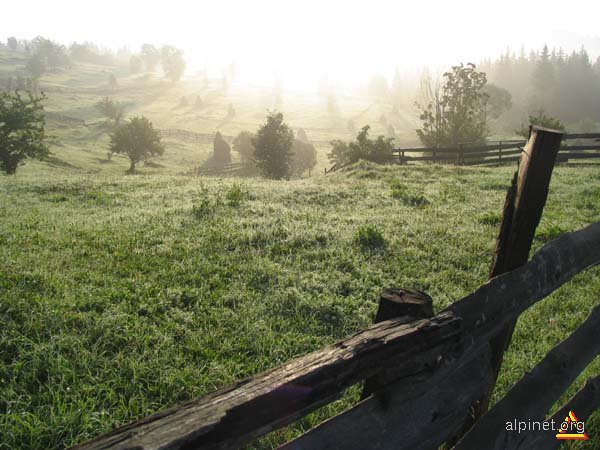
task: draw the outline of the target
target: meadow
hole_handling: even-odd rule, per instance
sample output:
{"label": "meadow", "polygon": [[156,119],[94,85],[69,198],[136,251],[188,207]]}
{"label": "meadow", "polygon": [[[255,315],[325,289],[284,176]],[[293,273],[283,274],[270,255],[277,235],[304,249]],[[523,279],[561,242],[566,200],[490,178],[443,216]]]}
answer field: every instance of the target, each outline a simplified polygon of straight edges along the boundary
{"label": "meadow", "polygon": [[[198,177],[189,173],[208,156],[211,146],[167,141],[167,153],[152,166],[142,167],[138,174],[125,176],[126,159],[106,159],[107,132],[100,126],[72,126],[49,120],[53,157],[48,162],[29,162],[13,176],[0,177],[0,449],[62,449],[163,408],[209,392],[331,343],[373,323],[379,292],[383,287],[413,287],[431,294],[437,311],[475,289],[487,279],[506,190],[515,167],[467,168],[436,165],[382,166],[361,162],[334,173],[287,181]],[[584,320],[600,296],[600,269],[594,268],[580,275],[521,317],[501,371],[496,399]],[[218,97],[195,118],[174,108],[188,85],[157,89],[167,82],[155,80],[156,97],[150,88],[121,92],[132,97],[129,113],[144,112],[161,128],[181,128],[208,133],[219,127],[225,135],[256,127],[264,116],[252,98]],[[556,167],[546,208],[536,235],[533,251],[564,232],[575,230],[600,219],[600,173],[595,165],[575,164]],[[108,75],[87,65],[73,81],[66,72],[48,78],[48,109],[94,123],[101,120],[92,106],[104,93],[98,85]],[[302,126],[320,151],[320,168],[326,165],[327,140],[352,134],[327,124],[330,119],[312,103],[287,115],[296,128]],[[270,448],[357,400],[358,388],[338,402],[257,443],[254,448]],[[587,423],[591,442],[574,444],[572,448],[594,448],[600,424],[598,412]],[[584,379],[600,371],[600,363],[596,359],[562,398],[561,403],[582,385]],[[234,103],[237,119],[217,127],[230,102]],[[367,99],[348,100],[348,110],[364,111]]]}

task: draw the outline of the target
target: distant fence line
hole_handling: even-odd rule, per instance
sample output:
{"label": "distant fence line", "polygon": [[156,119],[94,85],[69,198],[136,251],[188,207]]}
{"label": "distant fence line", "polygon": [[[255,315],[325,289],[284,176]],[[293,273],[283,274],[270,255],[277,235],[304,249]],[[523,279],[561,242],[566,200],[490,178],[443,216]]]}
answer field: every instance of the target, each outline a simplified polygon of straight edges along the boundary
{"label": "distant fence line", "polygon": [[[527,141],[512,141],[499,141],[495,143],[482,145],[460,144],[455,147],[443,147],[439,148],[427,147],[398,148],[393,150],[393,154],[395,161],[401,164],[407,164],[411,162],[422,162],[453,163],[459,165],[494,165],[517,161]],[[579,133],[575,134],[564,134],[563,142],[571,140],[594,140],[599,143],[583,145],[563,145],[559,151],[557,162],[565,162],[576,159],[593,159],[600,158],[600,133]]]}
{"label": "distant fence line", "polygon": [[233,175],[243,168],[245,166],[241,163],[229,163],[222,165],[204,166],[199,168],[196,172],[197,175],[204,176],[222,176]]}
{"label": "distant fence line", "polygon": [[[171,138],[193,143],[212,143],[215,137],[215,133],[202,133],[194,132],[186,130],[178,129],[160,129],[159,132],[163,138]],[[228,135],[223,135],[223,138],[228,141],[232,141],[235,137]]]}

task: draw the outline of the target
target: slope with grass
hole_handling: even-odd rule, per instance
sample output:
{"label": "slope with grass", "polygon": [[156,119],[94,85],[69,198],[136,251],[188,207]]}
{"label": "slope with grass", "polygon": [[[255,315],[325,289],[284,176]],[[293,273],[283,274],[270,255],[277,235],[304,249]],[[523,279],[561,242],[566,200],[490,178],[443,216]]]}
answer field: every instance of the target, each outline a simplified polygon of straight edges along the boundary
{"label": "slope with grass", "polygon": [[[60,449],[189,398],[201,395],[321,347],[372,323],[380,288],[394,286],[416,287],[431,294],[437,311],[486,281],[504,197],[514,168],[382,167],[361,162],[330,176],[283,182],[249,179],[242,181],[170,175],[93,175],[32,165],[14,177],[0,177],[0,359],[0,448]],[[596,268],[584,273],[526,313],[519,322],[499,380],[497,399],[553,346],[578,327],[600,297],[600,271]],[[558,167],[552,180],[550,197],[535,240],[535,248],[561,234],[600,219],[600,175],[595,167]],[[356,400],[358,389],[353,389],[339,402],[305,418],[295,426],[266,437],[255,446],[267,449]],[[600,365],[596,360],[566,394],[571,395]],[[597,413],[587,425],[594,443],[600,419]]]}
{"label": "slope with grass", "polygon": [[[316,86],[313,92],[284,91],[281,105],[276,104],[272,88],[231,83],[226,88],[220,79],[205,79],[199,76],[190,76],[173,85],[159,73],[130,75],[124,66],[105,66],[75,62],[71,68],[45,74],[40,81],[40,88],[47,97],[46,105],[49,133],[53,137],[51,149],[54,155],[48,164],[54,169],[64,168],[82,173],[110,174],[127,171],[127,162],[121,157],[107,158],[109,128],[103,124],[104,119],[95,107],[96,102],[107,96],[124,104],[126,117],[145,114],[158,129],[181,129],[213,136],[219,130],[229,142],[241,131],[255,131],[265,119],[268,110],[281,109],[287,122],[295,131],[302,127],[317,149],[319,171],[329,165],[326,155],[333,139],[352,140],[360,128],[366,124],[372,124],[372,133],[387,135],[387,124],[394,125],[398,144],[416,143],[415,124],[416,116],[409,105],[394,114],[391,104],[366,96],[338,94],[338,111],[329,113],[326,102],[317,92]],[[149,172],[167,174],[189,172],[210,157],[213,142],[192,143],[170,138],[166,140],[166,153],[155,161]],[[0,49],[0,82],[9,77],[28,76],[25,66],[27,62],[27,54]],[[115,75],[118,86],[111,90],[108,81],[111,74]],[[355,121],[355,130],[347,127],[350,120]],[[231,105],[235,113],[231,116],[228,112]]]}

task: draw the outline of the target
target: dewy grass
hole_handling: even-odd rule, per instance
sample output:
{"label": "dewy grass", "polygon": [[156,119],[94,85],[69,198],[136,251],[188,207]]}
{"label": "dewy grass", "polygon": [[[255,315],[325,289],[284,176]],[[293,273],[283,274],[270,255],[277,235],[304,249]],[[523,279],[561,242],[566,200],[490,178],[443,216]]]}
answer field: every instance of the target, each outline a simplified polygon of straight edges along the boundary
{"label": "dewy grass", "polygon": [[[432,295],[437,311],[486,282],[505,192],[495,188],[512,177],[513,168],[469,169],[374,166],[366,179],[357,167],[353,172],[286,182],[248,179],[237,187],[229,180],[176,176],[94,176],[74,174],[0,176],[0,260],[0,448],[61,449],[158,410],[222,387],[338,340],[372,323],[380,290],[385,287],[415,287]],[[520,377],[582,322],[600,296],[600,276],[597,268],[580,275],[522,316],[504,363],[495,398],[499,398]],[[591,193],[600,187],[594,168],[557,167],[552,180],[551,190],[533,250],[558,233],[578,229],[599,218],[600,204],[581,209],[577,206],[583,186],[571,182],[577,176]],[[418,208],[390,197],[390,182],[402,179],[432,201],[427,208]],[[260,448],[273,446],[324,417],[321,413],[256,445]],[[573,394],[587,377],[600,370],[596,360],[561,399]],[[385,245],[385,253],[366,251],[356,242],[364,239],[368,247]],[[239,192],[252,192],[252,200],[241,200],[236,207],[226,203],[246,197]],[[597,413],[589,420],[589,430],[600,429]],[[349,404],[344,402],[326,410],[330,415]]]}

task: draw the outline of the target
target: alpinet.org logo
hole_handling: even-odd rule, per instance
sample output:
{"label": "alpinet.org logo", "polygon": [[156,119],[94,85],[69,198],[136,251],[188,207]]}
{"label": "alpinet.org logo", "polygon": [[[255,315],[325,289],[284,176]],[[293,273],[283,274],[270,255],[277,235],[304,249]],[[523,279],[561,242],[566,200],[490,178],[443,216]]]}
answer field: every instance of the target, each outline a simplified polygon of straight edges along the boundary
{"label": "alpinet.org logo", "polygon": [[561,425],[559,431],[556,435],[556,439],[561,440],[587,440],[589,439],[585,431],[585,423],[578,420],[573,411],[569,411],[569,413]]}

